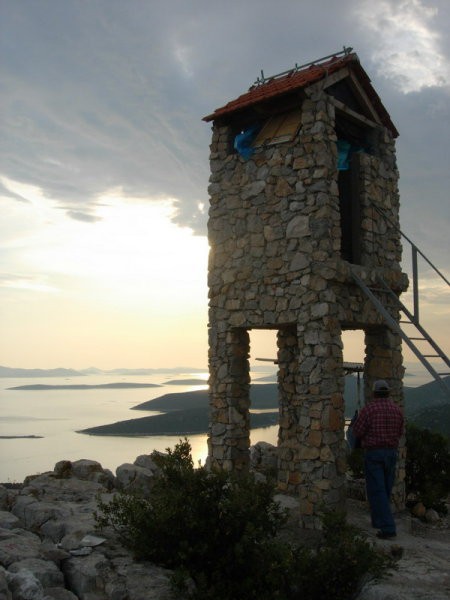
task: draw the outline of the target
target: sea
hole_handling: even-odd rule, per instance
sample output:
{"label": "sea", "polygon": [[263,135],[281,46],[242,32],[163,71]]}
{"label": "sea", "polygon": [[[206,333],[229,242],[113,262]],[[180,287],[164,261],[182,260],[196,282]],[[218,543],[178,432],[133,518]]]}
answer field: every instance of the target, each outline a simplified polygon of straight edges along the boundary
{"label": "sea", "polygon": [[[206,389],[207,373],[179,372],[175,374],[128,375],[102,374],[67,377],[0,378],[0,483],[20,483],[29,475],[52,471],[57,461],[87,459],[95,460],[114,473],[116,468],[123,463],[133,463],[137,456],[174,447],[184,436],[96,436],[79,433],[82,429],[158,414],[158,412],[132,410],[139,404],[166,394]],[[16,390],[10,388],[26,385],[66,386],[71,385],[101,385],[114,383],[153,384],[158,387],[124,388]],[[207,456],[207,435],[187,435],[191,445],[194,464],[204,464]],[[278,425],[251,430],[251,444],[261,441],[277,444]],[[405,378],[405,385],[413,387],[430,381],[429,376],[419,367],[415,369],[411,367],[407,372],[409,377]],[[260,369],[252,374],[252,382],[260,383],[277,380],[273,370],[264,371]]]}

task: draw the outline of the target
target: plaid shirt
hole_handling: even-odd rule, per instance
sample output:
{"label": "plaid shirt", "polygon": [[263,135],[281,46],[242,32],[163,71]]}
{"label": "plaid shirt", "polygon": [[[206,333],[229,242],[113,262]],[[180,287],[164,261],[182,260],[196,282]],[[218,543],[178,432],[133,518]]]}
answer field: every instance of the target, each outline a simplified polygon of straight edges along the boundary
{"label": "plaid shirt", "polygon": [[361,446],[364,448],[397,448],[398,444],[403,432],[404,420],[401,409],[389,398],[374,398],[361,410],[353,427],[353,432],[356,437],[361,439]]}

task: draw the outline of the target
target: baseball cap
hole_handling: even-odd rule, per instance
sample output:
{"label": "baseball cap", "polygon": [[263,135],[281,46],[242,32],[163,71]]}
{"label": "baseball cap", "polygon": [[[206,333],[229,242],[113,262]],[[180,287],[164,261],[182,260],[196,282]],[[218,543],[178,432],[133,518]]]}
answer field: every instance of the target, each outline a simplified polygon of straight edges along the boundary
{"label": "baseball cap", "polygon": [[373,390],[374,392],[385,391],[389,391],[390,389],[389,385],[388,384],[385,380],[378,380],[374,382],[373,386]]}

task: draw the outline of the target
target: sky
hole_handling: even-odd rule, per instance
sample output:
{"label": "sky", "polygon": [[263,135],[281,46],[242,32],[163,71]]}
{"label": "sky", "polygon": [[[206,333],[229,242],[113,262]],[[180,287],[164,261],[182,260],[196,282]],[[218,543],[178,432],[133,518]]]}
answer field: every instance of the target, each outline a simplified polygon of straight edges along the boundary
{"label": "sky", "polygon": [[[448,278],[449,253],[450,55],[450,3],[446,0],[227,0],[0,0],[0,365],[27,368],[82,368],[207,367],[207,224],[210,127],[201,118],[247,90],[261,73],[274,74],[352,46],[401,135],[397,140],[402,230]],[[420,264],[422,300],[421,315],[426,328],[448,352],[449,288]],[[273,356],[273,338],[255,337],[254,349]],[[346,360],[362,360],[360,345],[345,341]]]}

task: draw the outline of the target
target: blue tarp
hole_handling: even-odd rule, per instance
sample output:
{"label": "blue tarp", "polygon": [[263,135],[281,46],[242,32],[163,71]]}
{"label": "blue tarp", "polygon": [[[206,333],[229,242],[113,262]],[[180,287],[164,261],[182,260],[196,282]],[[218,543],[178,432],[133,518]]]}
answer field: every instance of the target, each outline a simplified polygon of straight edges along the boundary
{"label": "blue tarp", "polygon": [[350,166],[349,161],[350,153],[352,147],[350,143],[344,140],[337,140],[338,158],[338,170],[348,170]]}
{"label": "blue tarp", "polygon": [[260,127],[259,125],[255,124],[242,132],[235,137],[234,142],[234,148],[243,158],[247,159],[251,157],[254,152],[254,148],[250,147]]}
{"label": "blue tarp", "polygon": [[338,160],[338,170],[348,170],[350,167],[350,162],[351,156],[355,153],[360,152],[364,152],[364,147],[354,145],[347,141],[342,139],[337,140]]}

